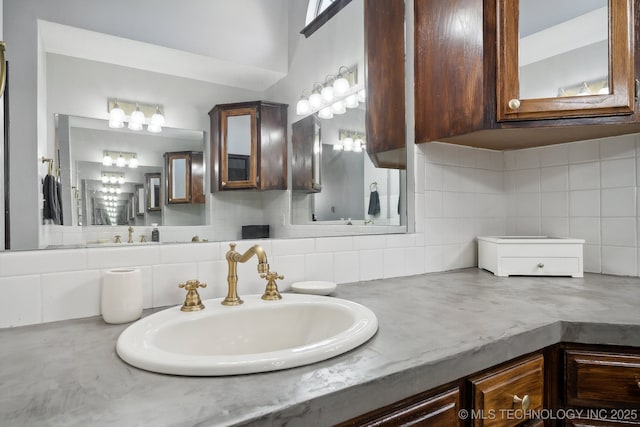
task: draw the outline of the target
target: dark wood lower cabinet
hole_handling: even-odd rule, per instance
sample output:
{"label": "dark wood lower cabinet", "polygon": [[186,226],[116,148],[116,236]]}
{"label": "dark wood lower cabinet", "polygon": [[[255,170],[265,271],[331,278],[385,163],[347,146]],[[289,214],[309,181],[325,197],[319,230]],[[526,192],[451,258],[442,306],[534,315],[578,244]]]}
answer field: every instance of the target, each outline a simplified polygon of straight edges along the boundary
{"label": "dark wood lower cabinet", "polygon": [[460,409],[460,391],[458,386],[441,393],[423,393],[345,422],[337,427],[358,426],[409,426],[451,427],[462,426],[458,413]]}
{"label": "dark wood lower cabinet", "polygon": [[[341,423],[338,427],[355,426],[505,427],[627,427],[640,426],[640,348],[561,343],[471,375],[439,388],[427,391]],[[525,395],[534,419],[519,415]]]}

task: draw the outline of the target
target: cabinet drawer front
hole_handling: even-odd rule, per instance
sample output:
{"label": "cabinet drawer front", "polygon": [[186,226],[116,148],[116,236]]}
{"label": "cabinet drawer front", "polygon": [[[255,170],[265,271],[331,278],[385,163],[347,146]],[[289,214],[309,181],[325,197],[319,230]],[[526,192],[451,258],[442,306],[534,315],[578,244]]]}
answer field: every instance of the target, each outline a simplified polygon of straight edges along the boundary
{"label": "cabinet drawer front", "polygon": [[506,427],[515,426],[522,423],[524,417],[520,404],[514,402],[514,396],[521,398],[528,396],[530,400],[529,411],[539,410],[543,408],[544,372],[544,361],[542,355],[537,355],[525,360],[471,379],[472,388],[473,408],[477,414],[484,414],[474,420],[474,426],[491,427]]}
{"label": "cabinet drawer front", "polygon": [[462,425],[458,414],[460,407],[460,394],[459,387],[455,388],[439,394],[426,397],[416,396],[396,403],[337,425],[336,427],[358,426],[379,427],[386,426],[393,427],[403,425],[434,427],[454,427]]}
{"label": "cabinet drawer front", "polygon": [[598,407],[611,407],[618,408],[622,406],[640,408],[640,355],[626,354],[609,354],[575,351],[566,351],[567,404],[572,405]]}
{"label": "cabinet drawer front", "polygon": [[501,259],[501,265],[503,273],[510,275],[571,275],[578,274],[580,270],[579,265],[579,258],[569,257],[556,257],[552,258],[536,257],[505,257]]}

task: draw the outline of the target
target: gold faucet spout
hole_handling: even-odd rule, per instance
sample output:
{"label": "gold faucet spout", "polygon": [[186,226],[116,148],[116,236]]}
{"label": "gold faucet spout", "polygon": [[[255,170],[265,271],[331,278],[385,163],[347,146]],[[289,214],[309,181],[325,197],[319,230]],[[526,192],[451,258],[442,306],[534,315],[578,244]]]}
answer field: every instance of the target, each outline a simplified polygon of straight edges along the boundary
{"label": "gold faucet spout", "polygon": [[236,244],[231,242],[230,249],[226,254],[226,259],[228,263],[228,275],[227,279],[228,283],[228,294],[222,302],[223,305],[233,306],[242,304],[243,302],[237,293],[237,284],[238,280],[237,273],[237,262],[245,263],[255,255],[258,259],[257,271],[261,274],[269,273],[269,266],[266,253],[262,247],[258,245],[255,245],[248,249],[245,253],[241,254],[235,250]]}

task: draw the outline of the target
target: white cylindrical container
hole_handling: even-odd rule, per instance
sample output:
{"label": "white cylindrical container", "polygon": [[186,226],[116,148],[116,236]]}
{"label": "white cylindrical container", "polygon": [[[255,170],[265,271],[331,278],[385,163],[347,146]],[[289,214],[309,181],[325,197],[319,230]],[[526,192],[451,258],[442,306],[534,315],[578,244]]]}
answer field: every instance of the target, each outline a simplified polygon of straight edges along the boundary
{"label": "white cylindrical container", "polygon": [[142,279],[140,269],[116,269],[105,272],[103,278],[101,298],[101,311],[103,318],[106,323],[117,324],[130,322],[139,319],[142,313],[143,302]]}

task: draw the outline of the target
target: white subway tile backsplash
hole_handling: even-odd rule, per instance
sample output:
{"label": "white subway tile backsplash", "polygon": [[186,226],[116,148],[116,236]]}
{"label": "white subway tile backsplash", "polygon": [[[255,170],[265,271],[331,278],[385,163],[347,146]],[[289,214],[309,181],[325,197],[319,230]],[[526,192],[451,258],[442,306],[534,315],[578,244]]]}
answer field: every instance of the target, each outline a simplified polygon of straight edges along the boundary
{"label": "white subway tile backsplash", "polygon": [[573,217],[600,217],[600,190],[582,190],[580,191],[569,191],[569,215]]}
{"label": "white subway tile backsplash", "polygon": [[270,262],[272,266],[271,269],[284,276],[284,279],[278,282],[279,289],[282,291],[286,290],[290,290],[292,284],[296,282],[305,281],[305,255],[291,255],[289,256],[274,256]]}
{"label": "white subway tile backsplash", "polygon": [[599,144],[599,140],[590,140],[588,141],[584,141],[572,143],[568,144],[569,150],[569,162],[573,163],[592,162],[600,160]]}
{"label": "white subway tile backsplash", "polygon": [[443,164],[444,160],[444,148],[445,144],[440,143],[436,142],[421,144],[420,145],[423,149],[424,154],[426,162],[438,164]]}
{"label": "white subway tile backsplash", "polygon": [[516,220],[516,231],[514,234],[518,235],[527,236],[535,236],[542,235],[541,228],[541,217],[517,217]]}
{"label": "white subway tile backsplash", "polygon": [[600,163],[594,162],[587,163],[573,164],[569,166],[569,187],[571,190],[594,189],[600,188]]}
{"label": "white subway tile backsplash", "polygon": [[602,273],[602,263],[601,246],[597,245],[589,245],[585,244],[583,247],[583,266],[584,272],[595,273]]}
{"label": "white subway tile backsplash", "polygon": [[0,293],[2,296],[0,299],[0,328],[13,327],[41,323],[42,321],[42,299],[41,280],[39,275],[25,275],[25,276],[6,278],[0,278]]}
{"label": "white subway tile backsplash", "polygon": [[519,170],[523,169],[538,168],[541,166],[540,159],[540,149],[535,148],[531,149],[517,150],[515,153],[515,168]]}
{"label": "white subway tile backsplash", "polygon": [[602,245],[621,246],[625,246],[629,247],[636,246],[636,240],[637,236],[636,231],[636,217],[630,217],[628,218],[602,218],[601,221]]}
{"label": "white subway tile backsplash", "polygon": [[[221,259],[220,242],[204,242],[202,243],[172,244],[160,245],[160,263],[174,263],[200,261],[216,260]],[[228,250],[228,245],[224,251]]]}
{"label": "white subway tile backsplash", "polygon": [[443,260],[443,245],[438,245],[436,246],[425,246],[424,250],[425,260],[425,273],[443,271],[444,267]]}
{"label": "white subway tile backsplash", "polygon": [[95,316],[100,314],[101,271],[97,270],[86,270],[82,271],[45,274],[41,275],[42,287],[42,322],[48,322],[61,320]]}
{"label": "white subway tile backsplash", "polygon": [[474,150],[475,154],[475,167],[481,169],[492,170],[498,172],[502,172],[504,168],[504,160],[503,153],[500,151],[489,150],[483,149]]}
{"label": "white subway tile backsplash", "polygon": [[[361,235],[355,236],[353,238],[354,249],[358,250],[375,249],[383,249],[386,243],[386,239],[384,235]],[[420,220],[417,217],[416,220]]]}
{"label": "white subway tile backsplash", "polygon": [[417,246],[410,248],[405,248],[404,250],[405,266],[406,270],[405,275],[412,275],[423,274],[425,271],[425,250],[424,246]]}
{"label": "white subway tile backsplash", "polygon": [[228,265],[226,260],[218,260],[216,261],[205,261],[197,263],[197,279],[206,284],[206,288],[202,288],[198,291],[203,300],[207,299],[225,297],[228,289],[227,276]]}
{"label": "white subway tile backsplash", "polygon": [[112,247],[99,250],[87,250],[87,268],[92,269],[119,268],[122,267],[129,267],[141,265],[154,265],[160,263],[160,245],[145,245],[136,247]]}
{"label": "white subway tile backsplash", "polygon": [[636,187],[628,187],[626,188],[606,188],[601,190],[601,213],[603,217],[636,217]]}
{"label": "white subway tile backsplash", "polygon": [[444,227],[445,227],[445,219],[426,219],[425,222],[424,232],[425,244],[428,245],[442,245],[445,233]]}
{"label": "white subway tile backsplash", "polygon": [[603,188],[634,186],[636,181],[636,169],[635,171],[636,162],[635,158],[629,158],[625,159],[622,159],[606,161],[601,162],[601,185]]}
{"label": "white subway tile backsplash", "polygon": [[316,239],[315,246],[316,252],[333,252],[348,251],[353,249],[353,236],[345,236],[343,237],[334,237],[322,238]]}
{"label": "white subway tile backsplash", "polygon": [[351,251],[349,252],[336,252],[334,255],[334,281],[339,284],[342,283],[346,283],[357,282],[359,279],[360,267],[359,269],[360,256],[358,251]]}
{"label": "white subway tile backsplash", "polygon": [[543,147],[540,150],[540,162],[542,167],[551,166],[564,165],[568,165],[568,158],[569,148],[567,144],[558,144],[560,145],[555,145]]}
{"label": "white subway tile backsplash", "polygon": [[456,166],[443,166],[443,191],[462,191],[461,172],[461,168]]}
{"label": "white subway tile backsplash", "polygon": [[415,234],[391,234],[386,236],[386,241],[385,248],[410,247],[415,246]]}
{"label": "white subway tile backsplash", "polygon": [[361,250],[359,253],[359,276],[362,281],[378,279],[384,277],[384,249],[374,249],[370,250]]}
{"label": "white subway tile backsplash", "polygon": [[436,190],[440,191],[443,189],[444,171],[444,167],[439,164],[435,164],[427,163],[425,166],[425,173],[424,190]]}
{"label": "white subway tile backsplash", "polygon": [[[424,208],[425,218],[440,218],[443,216],[444,202],[444,194],[455,194],[450,192],[445,193],[440,191],[426,191],[424,201]],[[416,217],[416,221],[420,219],[419,217]]]}
{"label": "white subway tile backsplash", "polygon": [[607,246],[602,246],[602,273],[626,276],[634,276],[638,274],[637,265],[637,249],[634,247],[629,247]]}
{"label": "white subway tile backsplash", "polygon": [[517,193],[515,201],[516,205],[516,217],[523,217],[540,216],[541,210],[541,193]]}
{"label": "white subway tile backsplash", "polygon": [[568,217],[568,193],[566,192],[547,192],[541,193],[541,216],[546,217]]}
{"label": "white subway tile backsplash", "polygon": [[586,245],[600,245],[600,217],[571,217],[569,223],[570,237],[584,239]]}
{"label": "white subway tile backsplash", "polygon": [[305,280],[334,281],[334,260],[333,253],[317,253],[313,254],[305,254]]}
{"label": "white subway tile backsplash", "polygon": [[405,248],[390,248],[388,249],[384,249],[384,259],[383,263],[384,267],[384,278],[401,277],[408,275],[406,270],[405,261]]}
{"label": "white subway tile backsplash", "polygon": [[315,250],[316,239],[274,239],[271,244],[272,246],[272,254],[275,256],[292,255],[313,253]]}
{"label": "white subway tile backsplash", "polygon": [[541,191],[545,192],[552,191],[568,191],[569,173],[568,166],[555,166],[553,167],[543,167],[541,170]]}
{"label": "white subway tile backsplash", "polygon": [[541,235],[556,237],[569,237],[569,219],[566,217],[542,217],[541,220]]}
{"label": "white subway tile backsplash", "polygon": [[604,138],[599,140],[600,148],[600,156],[602,160],[609,159],[632,157],[635,157],[635,135],[625,135],[609,138]]}
{"label": "white subway tile backsplash", "polygon": [[4,252],[0,258],[0,277],[5,277],[21,275],[26,273],[31,274],[83,270],[87,268],[87,249],[73,249],[69,250],[59,249],[54,250],[22,251]]}
{"label": "white subway tile backsplash", "polygon": [[523,193],[540,192],[540,168],[536,169],[527,169],[517,170],[514,172],[515,184],[515,190],[518,192]]}

